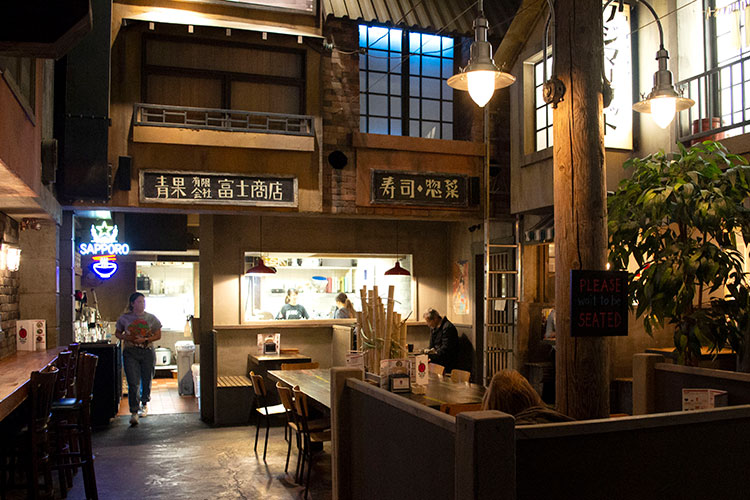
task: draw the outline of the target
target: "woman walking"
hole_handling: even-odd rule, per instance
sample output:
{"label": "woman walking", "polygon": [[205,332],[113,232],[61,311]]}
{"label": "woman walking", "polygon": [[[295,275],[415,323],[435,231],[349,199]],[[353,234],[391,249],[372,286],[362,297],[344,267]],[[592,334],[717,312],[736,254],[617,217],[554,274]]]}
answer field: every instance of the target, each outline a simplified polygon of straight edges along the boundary
{"label": "woman walking", "polygon": [[115,336],[123,342],[123,359],[125,372],[128,385],[128,398],[131,415],[130,423],[133,427],[138,424],[139,415],[145,417],[148,412],[147,404],[150,400],[151,385],[155,364],[155,354],[153,343],[161,338],[161,323],[155,315],[145,312],[145,298],[143,294],[137,292],[130,295],[127,310],[117,319]]}

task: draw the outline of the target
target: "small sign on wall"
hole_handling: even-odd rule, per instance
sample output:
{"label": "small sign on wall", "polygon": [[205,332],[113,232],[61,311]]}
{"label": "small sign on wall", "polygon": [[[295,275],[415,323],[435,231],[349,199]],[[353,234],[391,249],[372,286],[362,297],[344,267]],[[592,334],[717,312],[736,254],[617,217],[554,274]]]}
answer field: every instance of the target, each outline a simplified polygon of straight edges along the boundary
{"label": "small sign on wall", "polygon": [[571,336],[575,337],[596,336],[627,336],[628,330],[627,272],[621,271],[571,270]]}

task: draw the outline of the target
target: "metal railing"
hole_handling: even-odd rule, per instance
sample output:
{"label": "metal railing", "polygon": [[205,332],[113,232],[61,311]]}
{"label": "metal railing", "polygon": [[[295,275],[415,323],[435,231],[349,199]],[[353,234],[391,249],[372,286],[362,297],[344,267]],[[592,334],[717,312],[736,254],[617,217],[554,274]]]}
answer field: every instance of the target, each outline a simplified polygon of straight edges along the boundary
{"label": "metal railing", "polygon": [[678,140],[684,143],[692,143],[711,137],[717,140],[729,136],[750,132],[750,70],[750,55],[677,83],[678,88],[684,88],[684,96],[695,100],[696,105],[678,114],[677,120]]}
{"label": "metal railing", "polygon": [[153,104],[137,103],[134,106],[133,124],[139,126],[151,126],[195,129],[234,132],[248,132],[303,136],[314,136],[314,121],[312,116],[254,112],[235,110],[200,108]]}

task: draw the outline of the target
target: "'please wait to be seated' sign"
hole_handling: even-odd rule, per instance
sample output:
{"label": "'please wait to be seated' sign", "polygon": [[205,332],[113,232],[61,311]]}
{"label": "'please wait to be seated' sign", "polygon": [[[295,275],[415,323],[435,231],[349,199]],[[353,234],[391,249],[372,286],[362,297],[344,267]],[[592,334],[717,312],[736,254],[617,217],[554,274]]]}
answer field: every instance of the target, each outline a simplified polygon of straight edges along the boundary
{"label": "'please wait to be seated' sign", "polygon": [[627,273],[622,271],[571,270],[571,336],[575,337],[594,336],[627,336],[628,329]]}

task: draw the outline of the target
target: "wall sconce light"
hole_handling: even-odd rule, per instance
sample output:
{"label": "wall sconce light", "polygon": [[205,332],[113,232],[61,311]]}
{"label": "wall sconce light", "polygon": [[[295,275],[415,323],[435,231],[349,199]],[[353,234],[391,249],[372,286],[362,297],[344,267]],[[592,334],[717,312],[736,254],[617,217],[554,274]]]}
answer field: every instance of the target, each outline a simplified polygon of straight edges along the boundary
{"label": "wall sconce light", "polygon": [[641,113],[651,114],[653,121],[664,130],[671,123],[674,118],[675,113],[689,108],[695,104],[694,100],[682,96],[674,87],[672,73],[667,69],[668,52],[664,47],[664,38],[662,25],[654,9],[645,0],[638,0],[647,7],[654,17],[659,31],[660,47],[655,57],[658,62],[658,69],[654,76],[654,85],[652,91],[643,99],[632,106],[634,110]]}
{"label": "wall sconce light", "polygon": [[488,40],[489,25],[483,11],[483,1],[479,0],[478,4],[479,10],[479,16],[474,21],[475,39],[470,48],[470,58],[467,66],[459,73],[450,77],[447,82],[450,87],[457,90],[468,91],[471,97],[478,106],[484,107],[491,98],[495,90],[506,87],[515,82],[516,78],[510,74],[502,71],[497,67],[492,57],[492,47]]}
{"label": "wall sconce light", "polygon": [[4,243],[0,245],[0,270],[5,270],[15,272],[19,270],[21,249],[13,245]]}
{"label": "wall sconce light", "polygon": [[23,231],[31,229],[38,231],[42,229],[42,223],[38,219],[32,218],[23,218],[20,224],[20,230]]}

